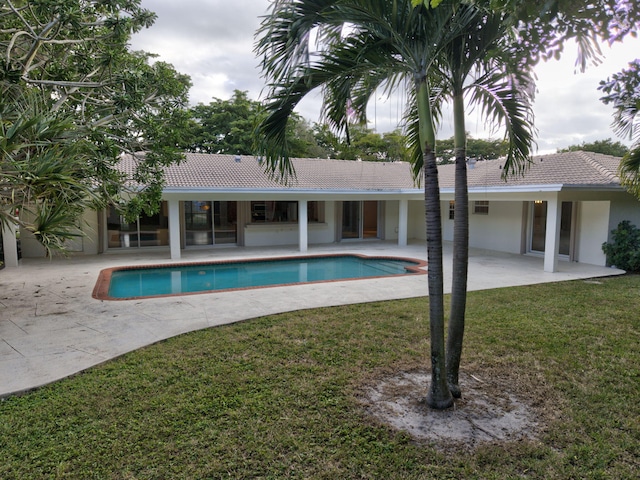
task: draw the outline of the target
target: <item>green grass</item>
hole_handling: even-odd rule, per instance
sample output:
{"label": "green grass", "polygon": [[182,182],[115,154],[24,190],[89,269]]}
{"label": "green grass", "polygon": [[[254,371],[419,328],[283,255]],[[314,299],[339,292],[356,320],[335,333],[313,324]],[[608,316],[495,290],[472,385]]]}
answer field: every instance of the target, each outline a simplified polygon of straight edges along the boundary
{"label": "green grass", "polygon": [[640,468],[640,277],[631,275],[592,282],[577,281],[469,293],[465,347],[462,369],[530,398],[547,423],[537,440],[483,445],[474,450],[443,450],[386,427],[368,416],[357,397],[363,388],[386,374],[428,366],[428,323],[426,298],[300,311],[187,334],[137,351],[81,374],[27,394],[0,400],[0,478],[327,478],[414,479],[425,478],[533,478],[556,479],[577,478],[610,479],[635,478]]}

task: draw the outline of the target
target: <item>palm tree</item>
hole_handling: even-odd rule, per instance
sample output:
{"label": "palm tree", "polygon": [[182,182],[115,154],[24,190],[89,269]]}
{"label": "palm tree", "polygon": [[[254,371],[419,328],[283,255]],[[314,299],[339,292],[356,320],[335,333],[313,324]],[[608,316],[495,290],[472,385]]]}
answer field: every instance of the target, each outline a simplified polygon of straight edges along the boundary
{"label": "palm tree", "polygon": [[[270,87],[267,115],[258,128],[259,147],[269,171],[286,179],[295,174],[288,159],[288,148],[285,134],[287,121],[296,105],[305,95],[318,88],[323,89],[325,114],[327,122],[340,133],[349,133],[348,105],[354,109],[359,120],[364,120],[367,102],[379,87],[392,91],[402,85],[409,90],[408,116],[411,120],[411,137],[419,154],[414,165],[414,172],[424,174],[427,239],[432,378],[426,402],[433,408],[447,408],[454,402],[446,379],[441,217],[438,179],[434,148],[435,142],[434,118],[438,116],[439,103],[433,103],[432,86],[441,87],[442,79],[433,76],[441,57],[478,22],[478,9],[474,7],[462,8],[459,1],[443,2],[439,7],[415,6],[411,0],[380,1],[372,0],[281,0],[275,2],[260,29],[256,50],[263,59],[263,68]],[[311,35],[314,30],[323,49],[313,56],[309,46]]]}
{"label": "palm tree", "polygon": [[629,68],[613,75],[605,81],[601,81],[599,89],[605,94],[600,100],[607,105],[612,105],[614,109],[614,118],[612,125],[618,135],[632,139],[633,144],[628,153],[624,156],[619,168],[621,184],[632,194],[640,199],[640,125],[639,121],[640,115],[640,59],[629,62]]}
{"label": "palm tree", "polygon": [[438,60],[434,65],[438,82],[438,94],[435,100],[437,105],[449,97],[453,105],[455,173],[453,264],[451,307],[448,329],[446,353],[447,375],[448,384],[453,396],[459,398],[461,394],[458,380],[464,333],[469,249],[469,222],[466,154],[465,95],[470,93],[470,102],[479,106],[484,114],[494,123],[505,123],[509,149],[503,171],[503,176],[520,173],[528,163],[533,139],[533,123],[532,106],[534,81],[525,62],[519,62],[517,52],[509,46],[512,29],[505,13],[491,11],[463,4],[455,11],[454,16],[464,15],[465,10],[472,13],[465,15],[465,28],[447,44],[443,46]]}

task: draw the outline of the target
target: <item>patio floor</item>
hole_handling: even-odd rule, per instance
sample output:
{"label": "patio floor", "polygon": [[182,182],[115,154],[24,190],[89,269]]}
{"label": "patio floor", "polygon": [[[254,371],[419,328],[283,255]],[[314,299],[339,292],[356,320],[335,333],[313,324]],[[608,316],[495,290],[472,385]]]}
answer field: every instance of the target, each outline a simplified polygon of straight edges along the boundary
{"label": "patio floor", "polygon": [[[23,259],[20,267],[0,270],[0,397],[28,390],[55,381],[136,349],[182,333],[281,312],[310,308],[423,296],[427,295],[427,275],[422,275],[335,282],[123,301],[104,301],[92,299],[91,294],[101,269],[115,266],[172,263],[166,251],[74,257],[67,259]],[[614,269],[560,261],[557,273],[544,273],[542,258],[471,249],[470,256],[468,290],[477,290],[616,275],[624,272]],[[357,253],[367,255],[390,255],[426,259],[426,248],[423,242],[402,247],[386,242],[344,243],[310,247],[307,255],[333,253]],[[185,251],[181,261],[205,261],[299,255],[292,247],[272,248],[226,248]],[[445,245],[445,293],[450,287],[451,245]]]}

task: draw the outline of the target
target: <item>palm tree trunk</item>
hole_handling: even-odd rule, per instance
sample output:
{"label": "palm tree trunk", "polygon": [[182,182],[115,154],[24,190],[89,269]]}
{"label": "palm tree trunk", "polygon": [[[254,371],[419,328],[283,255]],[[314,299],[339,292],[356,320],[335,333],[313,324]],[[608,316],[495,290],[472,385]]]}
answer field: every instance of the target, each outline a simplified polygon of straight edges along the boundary
{"label": "palm tree trunk", "polygon": [[432,147],[435,143],[435,133],[431,114],[429,88],[424,79],[417,85],[418,93],[418,106],[420,121],[420,139],[423,150],[423,159],[428,267],[429,312],[430,326],[431,360],[431,381],[426,401],[431,408],[442,409],[450,407],[453,403],[453,398],[447,385],[446,372],[444,321],[443,265],[441,215],[438,175],[435,153]]}
{"label": "palm tree trunk", "polygon": [[435,153],[430,149],[424,152],[424,169],[427,242],[429,304],[431,356],[431,382],[427,398],[427,403],[431,408],[442,409],[450,407],[453,403],[453,397],[447,385],[446,368],[444,326],[443,260],[443,254],[439,186]]}
{"label": "palm tree trunk", "polygon": [[461,359],[465,324],[469,249],[469,227],[468,194],[466,156],[466,134],[464,122],[464,101],[462,95],[455,95],[454,100],[454,122],[455,174],[453,260],[452,277],[451,310],[448,328],[446,356],[447,382],[452,395],[456,398],[461,398],[461,391],[459,385],[459,368]]}

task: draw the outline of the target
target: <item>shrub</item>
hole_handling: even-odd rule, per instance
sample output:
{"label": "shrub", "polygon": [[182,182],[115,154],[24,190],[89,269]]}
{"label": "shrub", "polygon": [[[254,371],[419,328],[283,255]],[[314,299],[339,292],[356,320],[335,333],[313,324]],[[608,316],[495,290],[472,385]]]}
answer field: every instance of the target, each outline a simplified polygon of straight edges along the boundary
{"label": "shrub", "polygon": [[617,229],[611,231],[613,238],[613,243],[606,242],[602,244],[602,248],[607,257],[608,264],[615,267],[629,271],[636,272],[640,271],[640,230],[627,219],[619,223]]}

